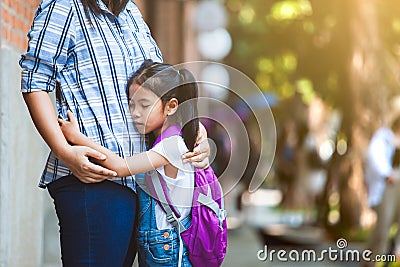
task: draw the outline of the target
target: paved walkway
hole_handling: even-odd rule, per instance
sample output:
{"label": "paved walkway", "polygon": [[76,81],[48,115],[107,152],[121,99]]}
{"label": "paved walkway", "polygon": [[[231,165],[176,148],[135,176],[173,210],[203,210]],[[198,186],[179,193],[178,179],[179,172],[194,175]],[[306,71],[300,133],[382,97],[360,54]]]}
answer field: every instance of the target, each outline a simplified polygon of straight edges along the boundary
{"label": "paved walkway", "polygon": [[[328,258],[323,262],[279,262],[276,257],[276,254],[273,262],[268,260],[264,261],[259,260],[257,256],[257,252],[262,249],[264,249],[264,244],[262,244],[261,239],[256,235],[256,231],[248,226],[243,226],[240,228],[229,232],[229,238],[227,254],[226,258],[222,266],[225,267],[260,267],[258,266],[279,267],[295,266],[302,267],[317,267],[321,266],[336,267],[355,267],[360,265],[356,262],[341,262],[337,263],[328,261]],[[292,249],[301,252],[300,248],[288,247],[268,247],[268,250],[273,249],[278,250],[282,249],[288,251]],[[329,244],[322,244],[315,250],[328,249]],[[360,249],[359,245],[351,245],[352,247]],[[331,247],[336,248],[336,244],[332,244]]]}
{"label": "paved walkway", "polygon": [[232,267],[236,266],[245,267],[272,266],[262,262],[257,259],[257,251],[263,248],[263,246],[253,230],[246,226],[229,232],[229,236],[227,254],[224,262],[222,266],[225,267]]}

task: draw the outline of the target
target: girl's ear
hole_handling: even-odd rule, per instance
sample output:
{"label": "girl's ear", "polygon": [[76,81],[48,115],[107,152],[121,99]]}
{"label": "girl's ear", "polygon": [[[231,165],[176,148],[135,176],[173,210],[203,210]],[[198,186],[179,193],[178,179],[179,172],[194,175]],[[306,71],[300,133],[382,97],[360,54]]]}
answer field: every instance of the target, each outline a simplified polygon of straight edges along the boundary
{"label": "girl's ear", "polygon": [[166,103],[164,111],[165,115],[170,116],[174,114],[177,110],[179,102],[178,101],[176,98],[172,98]]}

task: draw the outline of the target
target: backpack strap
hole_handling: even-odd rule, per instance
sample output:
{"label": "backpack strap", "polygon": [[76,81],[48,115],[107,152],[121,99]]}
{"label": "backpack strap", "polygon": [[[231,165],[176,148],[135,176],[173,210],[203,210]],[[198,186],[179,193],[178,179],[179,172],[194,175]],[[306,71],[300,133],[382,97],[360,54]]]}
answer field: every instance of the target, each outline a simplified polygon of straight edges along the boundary
{"label": "backpack strap", "polygon": [[173,210],[177,210],[173,205],[171,200],[169,196],[168,188],[166,187],[165,182],[162,177],[157,171],[153,171],[151,175],[152,182],[156,194],[158,199],[158,202],[166,213],[167,221],[174,227],[177,232],[179,239],[178,267],[182,267],[183,249],[183,242],[181,237],[181,233],[187,230],[180,220],[178,218]]}
{"label": "backpack strap", "polygon": [[171,125],[161,133],[155,141],[153,145],[154,146],[159,143],[164,139],[168,138],[175,135],[182,135],[182,131],[180,127],[177,125]]}
{"label": "backpack strap", "polygon": [[[170,198],[167,186],[162,176],[155,170],[150,173],[151,181],[147,181],[147,183],[150,187],[151,192],[152,190],[153,197],[157,196],[157,201],[166,214],[167,220],[177,231],[179,234],[187,230],[186,229],[178,218],[182,217],[181,216],[177,208],[175,207]],[[153,145],[154,146],[159,143],[163,140],[174,135],[178,135],[182,134],[181,128],[177,125],[172,125],[165,129],[156,140]]]}
{"label": "backpack strap", "polygon": [[165,184],[163,185],[161,181],[165,182],[161,176],[157,171],[155,171],[151,173],[151,178],[158,201],[158,202],[166,213],[167,221],[176,229],[179,234],[187,230],[186,229],[185,227],[179,219],[180,215],[176,208],[173,204],[169,196],[168,189]]}
{"label": "backpack strap", "polygon": [[[169,195],[168,189],[166,184],[162,176],[156,170],[151,173],[151,181],[147,182],[153,194],[153,197],[157,195],[157,200],[160,206],[164,211],[166,213],[167,221],[174,227],[178,234],[179,242],[178,267],[181,267],[182,263],[183,253],[183,242],[181,237],[181,233],[187,230],[179,219],[177,219],[181,217],[177,208],[173,204]],[[173,125],[164,130],[156,140],[153,145],[154,146],[159,143],[163,140],[174,135],[181,135],[182,133],[181,128],[177,125]]]}
{"label": "backpack strap", "polygon": [[220,183],[217,183],[219,188],[221,191],[221,209],[219,206],[217,202],[212,198],[211,189],[209,184],[207,185],[208,189],[207,195],[200,193],[197,200],[199,203],[209,208],[215,213],[219,220],[221,230],[223,227],[223,222],[226,218],[226,212],[224,209],[224,205],[222,197],[222,190],[219,184]]}
{"label": "backpack strap", "polygon": [[[178,209],[174,206],[169,196],[168,192],[169,192],[166,184],[164,180],[160,174],[155,170],[148,172],[146,176],[145,175],[146,182],[150,191],[151,195],[158,203],[162,210],[166,213],[168,213],[162,204],[168,204],[171,209],[174,213],[177,218],[180,218],[181,216]],[[156,172],[157,173],[160,181],[159,181],[161,185],[160,186],[162,190],[159,190],[159,194],[160,194],[165,197],[165,199],[159,197],[155,187],[155,185],[153,181],[153,175],[157,178]],[[167,195],[164,194],[164,192],[167,192]],[[159,200],[163,199],[163,201]]]}
{"label": "backpack strap", "polygon": [[199,194],[198,197],[197,201],[203,205],[209,208],[219,217],[220,209],[218,203],[214,201],[211,194],[211,190],[210,185],[207,185],[208,190],[207,195],[205,195],[202,193]]}

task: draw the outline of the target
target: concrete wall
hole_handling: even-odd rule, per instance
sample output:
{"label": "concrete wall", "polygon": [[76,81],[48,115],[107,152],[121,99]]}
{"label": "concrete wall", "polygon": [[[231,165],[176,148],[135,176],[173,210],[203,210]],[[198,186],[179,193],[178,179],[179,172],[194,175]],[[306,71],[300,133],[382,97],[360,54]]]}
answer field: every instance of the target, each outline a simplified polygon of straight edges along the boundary
{"label": "concrete wall", "polygon": [[47,149],[35,130],[19,91],[20,72],[18,62],[20,52],[10,46],[6,42],[2,42],[0,50],[0,63],[1,67],[0,76],[0,266],[14,267],[25,266],[41,266],[43,250],[43,220],[44,216],[43,201],[44,192],[37,188],[38,179],[43,168]]}

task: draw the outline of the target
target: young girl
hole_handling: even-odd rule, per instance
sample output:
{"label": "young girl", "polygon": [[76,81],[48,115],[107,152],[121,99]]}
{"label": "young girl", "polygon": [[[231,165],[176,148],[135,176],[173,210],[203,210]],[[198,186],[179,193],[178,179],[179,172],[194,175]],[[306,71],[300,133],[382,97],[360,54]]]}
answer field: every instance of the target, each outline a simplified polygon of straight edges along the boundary
{"label": "young girl", "polygon": [[[192,74],[186,69],[177,70],[172,65],[156,63],[150,60],[146,60],[136,73],[128,80],[127,89],[130,101],[130,109],[135,126],[140,133],[146,135],[148,145],[153,143],[157,138],[154,146],[148,151],[123,159],[79,132],[78,124],[72,112],[68,112],[69,122],[60,119],[59,124],[67,140],[73,144],[88,146],[106,155],[107,159],[98,163],[117,172],[119,177],[143,173],[156,169],[166,182],[171,199],[178,209],[181,223],[187,228],[191,221],[191,207],[193,198],[194,172],[193,166],[189,163],[182,161],[182,155],[188,151],[192,151],[195,145],[199,129],[197,106],[198,89]],[[137,240],[140,266],[192,266],[188,259],[186,247],[182,247],[179,236],[172,225],[167,220],[166,215],[155,199],[151,197],[142,176],[136,175],[137,183],[142,186],[138,187],[139,206]],[[181,135],[176,134],[165,138],[160,138],[167,128],[178,126],[181,130]]]}

